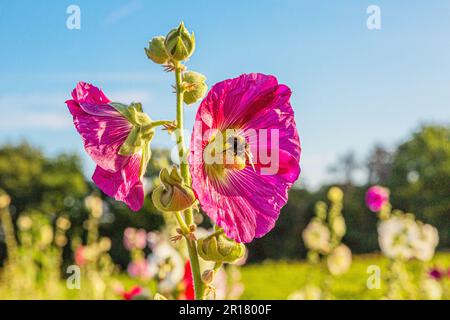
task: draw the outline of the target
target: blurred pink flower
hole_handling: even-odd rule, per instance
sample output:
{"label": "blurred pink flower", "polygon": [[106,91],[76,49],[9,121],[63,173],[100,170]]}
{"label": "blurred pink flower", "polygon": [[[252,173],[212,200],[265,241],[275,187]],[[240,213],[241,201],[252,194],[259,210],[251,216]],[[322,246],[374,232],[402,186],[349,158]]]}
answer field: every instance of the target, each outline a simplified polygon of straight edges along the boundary
{"label": "blurred pink flower", "polygon": [[136,230],[135,228],[127,227],[124,232],[123,243],[126,249],[129,250],[136,248],[141,250],[145,248],[147,244],[147,233],[144,229],[140,229]]}
{"label": "blurred pink flower", "polygon": [[151,278],[153,275],[152,270],[151,272],[148,262],[144,259],[140,259],[142,260],[134,261],[130,262],[127,268],[127,270],[128,274],[132,277],[139,278],[143,280],[147,280]]}
{"label": "blurred pink flower", "polygon": [[[437,267],[435,267],[427,271],[429,277],[430,277],[436,280],[440,280],[446,276],[446,270],[443,270]],[[450,272],[450,269],[449,270]]]}
{"label": "blurred pink flower", "polygon": [[389,199],[389,190],[380,186],[372,186],[367,191],[365,199],[367,207],[373,212],[379,212],[386,203],[388,203]]}
{"label": "blurred pink flower", "polygon": [[[261,237],[268,233],[274,226],[282,207],[286,204],[288,197],[288,190],[297,179],[300,173],[299,159],[301,150],[292,107],[289,101],[292,92],[287,86],[279,84],[274,76],[253,73],[242,75],[237,78],[223,81],[214,85],[199,107],[191,141],[189,161],[193,188],[204,210],[216,224],[223,228],[227,236],[239,242],[250,242],[256,237]],[[213,156],[233,158],[231,164],[228,159],[217,164],[209,162],[205,155],[212,150]]]}
{"label": "blurred pink flower", "polygon": [[87,260],[85,256],[85,248],[84,246],[80,246],[75,250],[74,257],[75,262],[78,266],[82,266],[86,264]]}
{"label": "blurred pink flower", "polygon": [[87,83],[79,82],[72,92],[72,99],[65,101],[73,117],[73,122],[83,141],[85,149],[97,165],[92,178],[95,183],[103,192],[117,200],[125,202],[131,210],[136,211],[142,208],[144,199],[144,192],[140,174],[140,169],[142,157],[142,152],[127,156],[119,155],[119,150],[134,127],[125,116],[115,108],[99,88]]}

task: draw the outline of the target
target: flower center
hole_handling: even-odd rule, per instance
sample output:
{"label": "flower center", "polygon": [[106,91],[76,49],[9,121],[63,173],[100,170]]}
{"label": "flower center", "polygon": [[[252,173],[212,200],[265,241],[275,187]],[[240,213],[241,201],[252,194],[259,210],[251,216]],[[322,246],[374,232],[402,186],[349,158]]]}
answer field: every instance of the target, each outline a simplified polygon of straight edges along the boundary
{"label": "flower center", "polygon": [[224,132],[220,132],[213,136],[212,136],[204,150],[203,154],[203,158],[205,165],[207,175],[213,179],[220,179],[226,177],[226,174],[231,170],[237,170],[239,171],[245,169],[247,161],[253,166],[250,148],[244,136],[240,135],[235,129],[229,129]]}

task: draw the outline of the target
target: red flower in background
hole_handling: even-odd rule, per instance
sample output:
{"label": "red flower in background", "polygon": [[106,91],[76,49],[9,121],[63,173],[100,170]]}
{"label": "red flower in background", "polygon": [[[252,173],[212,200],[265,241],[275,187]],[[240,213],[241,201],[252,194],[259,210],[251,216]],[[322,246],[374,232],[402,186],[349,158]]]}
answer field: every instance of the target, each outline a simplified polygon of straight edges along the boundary
{"label": "red flower in background", "polygon": [[191,266],[189,261],[187,261],[185,265],[185,270],[184,277],[182,281],[182,282],[184,286],[184,291],[182,295],[180,296],[180,300],[195,300],[194,282],[193,281]]}
{"label": "red flower in background", "polygon": [[143,288],[142,288],[138,286],[135,286],[130,289],[131,290],[125,291],[122,294],[123,301],[124,300],[132,300],[138,296],[142,295],[143,293]]}

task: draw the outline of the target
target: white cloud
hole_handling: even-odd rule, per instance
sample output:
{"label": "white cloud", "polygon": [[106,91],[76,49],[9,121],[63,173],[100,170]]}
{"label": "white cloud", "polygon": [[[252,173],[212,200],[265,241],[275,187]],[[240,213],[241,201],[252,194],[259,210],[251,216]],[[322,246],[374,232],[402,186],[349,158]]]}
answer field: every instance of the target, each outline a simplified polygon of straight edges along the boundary
{"label": "white cloud", "polygon": [[318,154],[320,153],[312,154],[308,153],[303,150],[301,157],[300,164],[302,170],[299,181],[301,186],[302,182],[310,188],[316,188],[320,187],[324,183],[328,183],[332,180],[330,176],[327,171],[327,169],[335,160],[335,156],[332,154]]}
{"label": "white cloud", "polygon": [[26,130],[40,128],[47,130],[58,130],[70,128],[72,125],[72,118],[67,115],[43,113],[45,114],[33,113],[16,113],[0,118],[0,130],[14,130],[21,129]]}
{"label": "white cloud", "polygon": [[111,12],[107,15],[104,21],[106,25],[110,25],[114,24],[127,17],[131,15],[141,8],[142,4],[141,1],[135,0],[136,1],[131,1],[124,5],[119,7]]}
{"label": "white cloud", "polygon": [[161,72],[122,72],[118,71],[110,72],[86,72],[80,71],[78,72],[67,72],[45,73],[4,73],[0,74],[0,82],[5,82],[9,83],[16,82],[27,82],[34,83],[38,82],[53,83],[68,83],[75,84],[75,81],[80,80],[88,81],[91,83],[103,82],[110,83],[152,83],[157,81],[161,82]]}
{"label": "white cloud", "polygon": [[150,92],[141,90],[130,90],[128,91],[114,91],[110,93],[108,93],[108,96],[111,100],[121,102],[123,103],[140,102],[144,104],[149,104],[152,100],[152,96]]}
{"label": "white cloud", "polygon": [[[72,119],[65,105],[65,101],[70,98],[70,93],[65,94],[57,92],[48,92],[46,93],[38,92],[23,94],[16,93],[12,94],[0,95],[0,130],[22,130],[26,132],[27,128],[39,128],[43,130],[58,130],[70,128],[72,125]],[[113,91],[108,93],[108,97],[114,101],[119,101],[124,103],[141,102],[148,105],[152,101],[150,92],[142,90],[130,90],[126,91]]]}

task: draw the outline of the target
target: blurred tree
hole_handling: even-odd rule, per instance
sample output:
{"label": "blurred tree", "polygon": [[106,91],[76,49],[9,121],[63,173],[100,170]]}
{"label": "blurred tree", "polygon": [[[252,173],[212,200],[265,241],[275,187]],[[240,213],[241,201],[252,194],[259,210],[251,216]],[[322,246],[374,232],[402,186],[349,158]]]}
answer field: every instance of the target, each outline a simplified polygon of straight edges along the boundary
{"label": "blurred tree", "polygon": [[329,172],[334,174],[337,176],[337,180],[342,183],[346,186],[354,184],[354,177],[355,171],[359,169],[360,165],[358,161],[354,152],[349,150],[348,152],[338,157],[337,164],[333,165],[328,168]]}
{"label": "blurred tree", "polygon": [[[45,213],[51,222],[56,216],[67,214],[72,222],[72,228],[68,233],[69,237],[75,234],[84,237],[86,233],[83,222],[88,217],[83,198],[93,192],[101,193],[92,182],[86,181],[82,169],[81,162],[78,156],[63,154],[53,158],[45,157],[40,150],[25,143],[16,146],[6,145],[0,148],[0,189],[4,189],[12,197],[11,208],[15,221],[21,213],[37,212]],[[125,266],[129,259],[128,254],[122,247],[123,230],[127,227],[143,228],[149,231],[163,227],[164,220],[151,203],[150,197],[146,197],[144,207],[137,213],[132,212],[123,204],[102,194],[107,208],[101,222],[100,231],[102,235],[110,237],[113,244],[111,255],[121,264]],[[144,185],[148,193],[158,181],[158,175],[160,168],[170,166],[169,152],[164,150],[153,150],[152,158],[149,164]],[[66,259],[71,260],[70,242],[66,247],[65,254]],[[0,244],[0,261],[4,256],[2,247]]]}
{"label": "blurred tree", "polygon": [[395,154],[393,162],[392,175],[389,184],[392,194],[392,200],[394,207],[413,213],[420,219],[436,226],[439,230],[441,247],[450,247],[450,126],[446,125],[438,126],[426,125],[413,134],[412,139],[400,145]]}
{"label": "blurred tree", "polygon": [[0,148],[0,187],[10,194],[12,199],[12,212],[17,213],[32,209],[36,210],[40,210],[51,215],[61,214],[62,212],[71,213],[79,209],[82,199],[88,191],[88,185],[85,180],[81,168],[81,161],[77,156],[64,154],[52,159],[44,157],[41,151],[25,143],[15,146],[7,145]]}
{"label": "blurred tree", "polygon": [[380,144],[375,145],[370,154],[367,162],[368,176],[368,183],[371,185],[378,184],[383,185],[387,184],[391,174],[392,170],[392,165],[393,157],[392,153],[388,151]]}
{"label": "blurred tree", "polygon": [[285,207],[282,208],[279,218],[273,230],[261,239],[257,239],[251,243],[247,245],[249,252],[249,262],[259,261],[267,259],[298,259],[304,257],[306,253],[301,238],[302,232],[313,214],[314,203],[318,195],[314,195],[304,189],[292,188],[289,192],[289,200]]}

